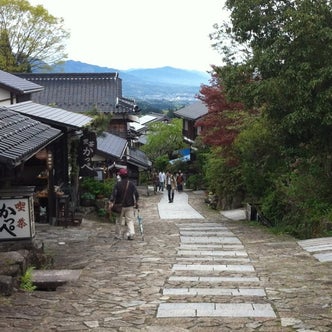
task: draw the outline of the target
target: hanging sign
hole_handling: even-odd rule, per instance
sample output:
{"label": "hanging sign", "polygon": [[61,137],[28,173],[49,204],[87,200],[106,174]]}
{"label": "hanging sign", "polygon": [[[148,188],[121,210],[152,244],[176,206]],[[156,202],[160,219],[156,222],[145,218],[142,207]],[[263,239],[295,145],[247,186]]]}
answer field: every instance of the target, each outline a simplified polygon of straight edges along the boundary
{"label": "hanging sign", "polygon": [[92,158],[94,155],[96,150],[97,142],[96,138],[96,134],[91,132],[85,132],[81,138],[80,137],[79,154],[79,162],[80,170],[79,174],[82,176],[93,176],[97,175],[93,168],[92,162]]}

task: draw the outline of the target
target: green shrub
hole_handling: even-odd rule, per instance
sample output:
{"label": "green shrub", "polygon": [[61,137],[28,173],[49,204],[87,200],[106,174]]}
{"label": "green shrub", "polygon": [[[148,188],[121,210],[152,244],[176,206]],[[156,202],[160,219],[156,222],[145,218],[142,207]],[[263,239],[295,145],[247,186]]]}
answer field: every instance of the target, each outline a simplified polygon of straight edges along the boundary
{"label": "green shrub", "polygon": [[101,195],[105,197],[109,197],[111,195],[113,188],[115,184],[115,180],[113,178],[109,178],[101,181],[91,177],[84,177],[81,183],[81,188],[85,193],[89,193],[95,196]]}
{"label": "green shrub", "polygon": [[186,181],[186,188],[196,190],[201,189],[205,189],[206,184],[205,183],[204,177],[202,175],[194,174],[196,175],[192,175],[188,176],[187,180]]}
{"label": "green shrub", "polygon": [[89,200],[93,200],[95,199],[95,195],[89,192],[84,192],[83,194],[82,192],[81,199]]}
{"label": "green shrub", "polygon": [[326,233],[325,224],[330,219],[332,208],[332,196],[330,179],[324,173],[323,168],[318,167],[317,164],[311,165],[311,161],[306,160],[302,160],[301,163],[297,162],[296,167],[275,181],[274,188],[261,198],[261,204],[262,211],[266,218],[272,221],[273,225],[297,238],[304,239],[322,236]]}

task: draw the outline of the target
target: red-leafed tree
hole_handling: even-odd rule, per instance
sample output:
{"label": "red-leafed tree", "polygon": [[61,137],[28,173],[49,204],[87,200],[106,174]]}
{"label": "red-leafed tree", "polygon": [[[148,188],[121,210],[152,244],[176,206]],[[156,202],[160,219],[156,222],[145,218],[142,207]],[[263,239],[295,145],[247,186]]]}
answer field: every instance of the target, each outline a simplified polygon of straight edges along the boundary
{"label": "red-leafed tree", "polygon": [[226,97],[225,92],[220,77],[214,73],[210,81],[211,85],[202,85],[198,97],[208,108],[208,114],[198,120],[195,125],[202,127],[201,136],[202,140],[205,144],[213,147],[218,146],[222,146],[224,150],[229,150],[236,137],[239,132],[244,117],[243,104],[235,102],[229,102]]}
{"label": "red-leafed tree", "polygon": [[201,136],[200,134],[203,143],[212,148],[206,155],[206,161],[204,167],[205,177],[209,190],[215,194],[217,198],[217,206],[223,209],[237,207],[237,202],[241,201],[243,197],[243,191],[239,165],[239,160],[234,147],[234,142],[241,130],[247,116],[243,103],[230,101],[227,97],[222,81],[222,76],[215,67],[211,77],[210,85],[202,85],[198,98],[208,107],[208,113],[196,122],[196,126],[202,126]]}

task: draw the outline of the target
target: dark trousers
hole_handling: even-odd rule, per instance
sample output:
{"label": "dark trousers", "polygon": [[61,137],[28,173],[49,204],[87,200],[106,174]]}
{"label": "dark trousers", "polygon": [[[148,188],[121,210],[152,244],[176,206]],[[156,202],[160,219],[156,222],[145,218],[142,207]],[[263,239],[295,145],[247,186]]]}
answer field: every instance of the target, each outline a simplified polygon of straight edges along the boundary
{"label": "dark trousers", "polygon": [[174,191],[171,186],[172,185],[167,185],[168,196],[169,202],[173,202],[174,196]]}

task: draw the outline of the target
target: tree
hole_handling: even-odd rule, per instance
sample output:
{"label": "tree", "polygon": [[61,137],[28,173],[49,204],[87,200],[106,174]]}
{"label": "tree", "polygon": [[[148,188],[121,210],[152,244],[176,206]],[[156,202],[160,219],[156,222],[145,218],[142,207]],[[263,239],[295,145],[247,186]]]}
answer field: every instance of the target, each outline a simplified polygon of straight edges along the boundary
{"label": "tree", "polygon": [[198,98],[206,104],[208,108],[208,114],[198,120],[195,125],[202,127],[201,136],[204,143],[211,146],[223,146],[225,150],[230,147],[239,132],[241,123],[244,117],[243,106],[241,103],[228,101],[222,83],[222,81],[215,72],[212,77],[210,86],[202,84]]}
{"label": "tree", "polygon": [[[332,51],[332,5],[330,1],[302,0],[276,0],[272,1],[262,0],[227,0],[226,5],[231,12],[231,26],[222,26],[216,36],[220,36],[231,32],[230,37],[240,44],[249,46],[251,50],[250,54],[243,63],[220,69],[227,91],[233,98],[237,93],[244,104],[259,108],[263,106],[269,118],[279,130],[279,135],[285,138],[285,143],[296,144],[315,141],[318,146],[322,144],[330,149],[332,144],[330,135],[332,123],[330,112],[332,105],[331,93],[332,65],[331,59]],[[219,50],[223,49],[220,44],[225,44],[224,40],[219,40]]]}
{"label": "tree", "polygon": [[[332,119],[331,115],[332,103],[332,61],[332,2],[327,0],[226,0],[226,6],[231,11],[230,24],[216,26],[217,31],[213,35],[216,40],[215,47],[224,53],[225,66],[214,69],[223,85],[225,95],[229,101],[241,102],[245,107],[259,110],[261,118],[254,122],[254,126],[241,133],[237,145],[242,172],[247,189],[251,187],[251,194],[261,203],[263,213],[277,225],[285,225],[287,230],[300,237],[316,236],[322,225],[332,211],[331,199],[332,171]],[[244,56],[234,56],[236,48],[240,50],[248,49]]]}
{"label": "tree", "polygon": [[48,13],[46,9],[40,5],[35,7],[30,5],[28,1],[24,0],[0,0],[0,69],[11,72],[30,72],[34,68],[38,68],[60,62],[66,58],[64,41],[69,37],[69,33],[64,30],[62,18],[57,18]]}
{"label": "tree", "polygon": [[148,129],[147,143],[141,148],[149,157],[153,161],[162,156],[167,156],[169,160],[172,159],[174,152],[185,147],[182,136],[182,119],[174,119],[169,123],[155,122],[150,125]]}

